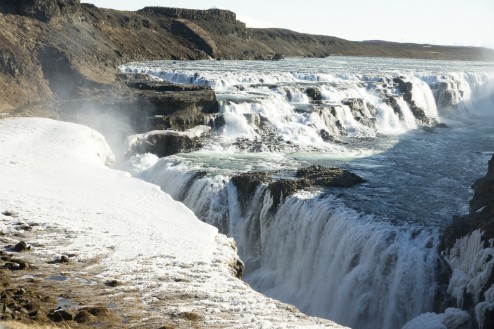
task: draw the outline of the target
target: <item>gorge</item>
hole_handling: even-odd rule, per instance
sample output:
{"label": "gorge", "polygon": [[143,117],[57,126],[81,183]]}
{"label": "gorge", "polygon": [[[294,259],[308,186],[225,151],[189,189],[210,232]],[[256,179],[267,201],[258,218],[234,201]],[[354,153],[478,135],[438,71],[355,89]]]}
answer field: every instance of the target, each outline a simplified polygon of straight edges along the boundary
{"label": "gorge", "polygon": [[[491,328],[494,311],[492,254],[492,159],[486,177],[475,182],[471,205],[469,187],[484,171],[493,151],[494,49],[353,41],[328,36],[313,36],[280,29],[249,29],[231,11],[148,7],[133,13],[102,9],[78,1],[0,1],[0,109],[3,135],[2,150],[12,160],[3,162],[5,172],[28,176],[15,165],[25,165],[27,172],[46,174],[49,170],[27,164],[49,163],[52,147],[61,147],[60,165],[54,166],[63,174],[62,179],[42,180],[52,189],[66,179],[71,182],[70,165],[77,169],[82,191],[90,191],[91,184],[82,184],[85,168],[74,165],[82,155],[70,152],[70,148],[81,149],[92,157],[89,166],[97,180],[121,179],[109,192],[116,193],[119,187],[129,193],[120,196],[129,207],[124,209],[127,226],[139,211],[139,201],[152,209],[142,210],[144,235],[132,237],[139,246],[134,253],[101,238],[115,229],[115,239],[134,233],[117,230],[118,222],[108,221],[100,235],[91,235],[88,227],[76,228],[93,239],[103,239],[104,246],[94,250],[109,250],[108,263],[115,267],[100,272],[144,282],[135,290],[127,288],[147,305],[132,310],[133,315],[125,318],[132,326],[158,325],[160,313],[177,327],[190,328],[190,316],[206,327],[338,326],[335,323],[303,315],[294,308],[259,295],[235,277],[243,273],[244,280],[258,292],[296,306],[303,312],[354,328]],[[186,249],[202,241],[207,250],[183,262],[179,252],[158,238],[169,239],[167,207],[193,225],[182,228]],[[64,225],[62,210],[46,224],[42,216],[36,216],[36,204],[27,201],[15,211],[40,221],[43,227]],[[65,126],[47,121],[15,121],[17,116],[42,116],[85,124],[104,134],[106,142],[100,136],[76,126]],[[32,160],[17,159],[14,134],[27,135],[34,131],[42,142],[37,153],[36,138],[26,138],[21,154],[34,154]],[[130,173],[138,180],[116,172],[105,177],[102,158],[111,156],[105,146],[107,141],[117,159],[112,166]],[[92,196],[82,208],[99,233],[98,211],[88,201],[102,207]],[[146,253],[137,239],[146,235],[157,237],[149,247],[160,246],[164,253]],[[24,186],[5,173],[1,178],[22,195],[29,194],[27,177]],[[4,193],[1,211],[11,211],[22,198]],[[78,214],[79,201],[64,197],[72,220],[84,222]],[[195,223],[194,214],[142,180],[159,186],[165,192],[194,212],[201,220],[216,227]],[[135,277],[122,261],[124,258],[144,267],[139,267],[145,274]],[[2,230],[19,234],[4,214]],[[167,308],[160,302],[165,294],[176,295]],[[131,185],[145,196],[134,203]],[[49,209],[59,209],[55,203],[39,211],[49,217]],[[67,144],[59,144],[52,130],[60,134]],[[224,235],[234,238],[242,264],[236,255],[234,243]],[[104,207],[107,218],[119,217]],[[78,190],[65,185],[67,196]],[[153,222],[153,218],[163,218],[163,226]],[[147,315],[143,323],[138,320],[140,312]],[[43,243],[24,232],[42,248]],[[41,188],[36,198],[43,199]]]}

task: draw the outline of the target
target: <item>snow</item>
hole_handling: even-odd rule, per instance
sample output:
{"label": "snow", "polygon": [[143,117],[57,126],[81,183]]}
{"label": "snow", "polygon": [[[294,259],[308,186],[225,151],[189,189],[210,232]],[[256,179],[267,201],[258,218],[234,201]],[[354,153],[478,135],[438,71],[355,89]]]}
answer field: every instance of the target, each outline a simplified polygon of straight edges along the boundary
{"label": "snow", "polygon": [[[150,308],[136,321],[149,321],[164,314],[178,314],[185,311],[193,311],[203,316],[204,325],[211,328],[343,328],[329,321],[305,316],[293,307],[268,298],[254,291],[246,284],[233,276],[231,265],[238,261],[234,240],[217,233],[217,229],[198,220],[190,210],[161,191],[159,187],[134,178],[128,173],[106,167],[114,158],[102,135],[84,126],[38,118],[9,118],[0,121],[0,211],[15,211],[21,218],[37,224],[36,234],[28,243],[34,246],[34,254],[55,256],[64,253],[76,253],[78,259],[99,259],[98,264],[84,269],[93,274],[93,279],[103,281],[112,277],[132,284],[139,294],[142,302]],[[7,233],[15,230],[12,217],[0,215],[0,230]],[[166,304],[159,301],[161,295],[166,296]],[[116,292],[124,295],[128,288]]]}
{"label": "snow", "polygon": [[470,317],[468,312],[459,309],[453,308],[449,308],[445,310],[445,312],[440,314],[432,313],[424,313],[408,322],[402,329],[455,329],[464,328],[466,324],[470,321]]}

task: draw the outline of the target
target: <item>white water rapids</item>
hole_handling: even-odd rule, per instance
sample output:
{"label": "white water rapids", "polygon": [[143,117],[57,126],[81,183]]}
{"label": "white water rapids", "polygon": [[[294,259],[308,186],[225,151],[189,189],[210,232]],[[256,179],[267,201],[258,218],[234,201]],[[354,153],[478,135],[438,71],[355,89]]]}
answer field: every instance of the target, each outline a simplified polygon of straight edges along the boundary
{"label": "white water rapids", "polygon": [[[295,305],[307,313],[331,319],[354,328],[384,329],[399,328],[422,313],[433,311],[436,294],[439,232],[454,214],[467,211],[468,187],[483,170],[494,139],[494,96],[492,64],[350,58],[296,59],[279,62],[167,62],[133,63],[122,67],[122,71],[149,74],[171,82],[209,85],[217,92],[225,125],[216,129],[202,151],[159,159],[149,154],[132,158],[136,175],[159,186],[194,211],[198,217],[234,237],[246,266],[245,280],[255,288],[269,296]],[[287,198],[273,211],[272,196],[265,185],[260,185],[244,209],[240,202],[238,192],[230,178],[242,172],[293,169],[313,163],[346,167],[363,176],[368,182],[358,188],[301,191]],[[445,119],[450,128],[433,128]]]}

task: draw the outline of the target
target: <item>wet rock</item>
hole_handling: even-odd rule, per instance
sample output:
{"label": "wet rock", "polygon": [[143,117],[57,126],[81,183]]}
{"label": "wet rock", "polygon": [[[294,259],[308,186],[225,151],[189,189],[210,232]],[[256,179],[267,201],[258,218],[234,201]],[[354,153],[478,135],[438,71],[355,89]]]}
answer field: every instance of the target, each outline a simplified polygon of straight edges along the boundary
{"label": "wet rock", "polygon": [[315,101],[321,101],[322,99],[322,95],[320,89],[316,87],[307,87],[305,91],[306,95],[312,100]]}
{"label": "wet rock", "polygon": [[206,133],[210,128],[205,126],[203,130],[204,133],[193,133],[190,131],[182,132],[169,130],[165,131],[154,131],[140,135],[135,143],[131,146],[130,153],[133,154],[153,153],[160,157],[163,157],[179,153],[190,152],[198,149],[203,146],[199,137],[206,134]]}
{"label": "wet rock", "polygon": [[279,53],[275,53],[271,58],[271,60],[275,61],[279,61],[285,58],[284,57],[283,55]]}
{"label": "wet rock", "polygon": [[472,187],[474,191],[474,195],[470,202],[470,209],[469,214],[461,217],[457,216],[453,218],[453,222],[445,229],[442,235],[441,246],[441,250],[447,250],[451,248],[458,239],[469,234],[480,228],[484,233],[482,239],[487,247],[489,244],[489,240],[494,238],[494,155],[488,163],[487,174],[475,182]]}
{"label": "wet rock", "polygon": [[[412,93],[413,88],[413,84],[411,82],[403,80],[402,78],[393,78],[393,82],[397,84],[399,88],[403,95],[403,98],[407,103],[410,109],[416,120],[420,122],[422,125],[433,126],[437,123],[436,120],[427,116],[425,109],[421,108],[417,106]],[[392,108],[395,109],[395,107]]]}
{"label": "wet rock", "polygon": [[271,181],[271,174],[266,172],[251,172],[247,173],[244,173],[240,175],[232,177],[231,180],[237,189],[238,199],[240,203],[242,212],[245,213],[246,209],[250,203],[257,189],[261,184],[265,184]]}
{"label": "wet rock", "polygon": [[56,310],[51,310],[47,315],[50,320],[54,322],[71,321],[74,319],[74,315],[69,312],[65,310],[61,309],[54,309]]}
{"label": "wet rock", "polygon": [[339,187],[346,188],[354,186],[365,182],[365,180],[359,176],[347,170],[339,168],[330,168],[324,167],[317,165],[299,169],[296,173],[296,177],[302,178],[306,180],[312,185],[317,185],[327,187]]}
{"label": "wet rock", "polygon": [[286,179],[282,179],[269,184],[268,189],[273,199],[273,204],[271,208],[272,211],[278,208],[279,205],[283,202],[285,198],[291,195],[297,191],[305,188],[309,188],[311,186],[310,182],[304,180]]}

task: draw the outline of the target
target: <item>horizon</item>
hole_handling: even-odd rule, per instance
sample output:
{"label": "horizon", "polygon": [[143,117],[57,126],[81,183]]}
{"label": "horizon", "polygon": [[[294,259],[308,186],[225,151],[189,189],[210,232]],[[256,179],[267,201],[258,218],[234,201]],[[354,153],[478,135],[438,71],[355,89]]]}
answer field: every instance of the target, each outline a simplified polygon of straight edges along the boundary
{"label": "horizon", "polygon": [[[494,36],[486,31],[494,31],[494,22],[490,16],[494,9],[494,0],[462,0],[440,1],[417,0],[409,7],[391,0],[383,0],[371,3],[359,0],[348,0],[344,2],[336,0],[325,1],[321,0],[310,0],[301,5],[292,1],[279,4],[256,0],[252,0],[248,3],[233,3],[228,0],[172,0],[168,1],[150,0],[129,1],[107,0],[89,0],[85,2],[94,4],[98,7],[134,11],[149,6],[172,7],[190,9],[208,9],[215,8],[229,10],[235,13],[238,19],[251,28],[282,28],[304,33],[332,36],[353,41],[366,41],[379,40],[392,42],[426,44],[446,46],[461,46],[484,47],[494,49]],[[282,14],[273,15],[277,11]]]}

